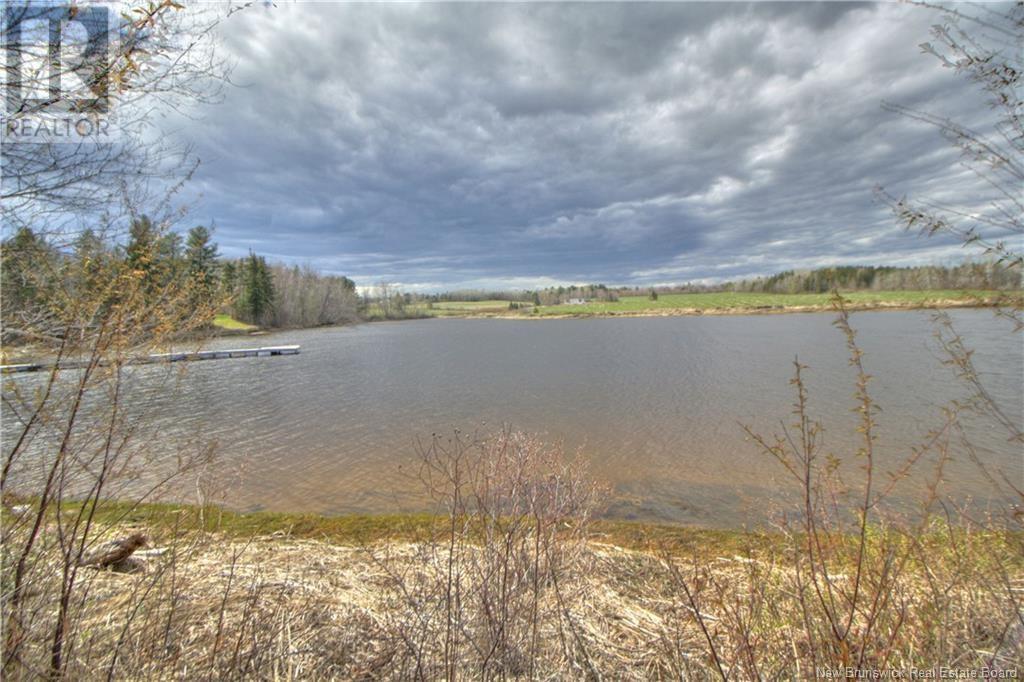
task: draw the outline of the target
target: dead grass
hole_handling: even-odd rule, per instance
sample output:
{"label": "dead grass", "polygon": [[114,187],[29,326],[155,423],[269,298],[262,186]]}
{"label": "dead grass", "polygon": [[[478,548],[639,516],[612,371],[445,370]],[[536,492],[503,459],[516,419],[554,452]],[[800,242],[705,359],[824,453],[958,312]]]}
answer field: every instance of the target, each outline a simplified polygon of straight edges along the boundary
{"label": "dead grass", "polygon": [[[146,570],[132,575],[90,570],[83,586],[88,603],[68,672],[74,679],[123,678],[255,677],[265,679],[389,679],[443,676],[443,669],[417,673],[395,623],[417,618],[417,609],[406,598],[409,585],[429,585],[434,570],[448,559],[444,548],[404,542],[379,542],[362,546],[274,535],[244,540],[220,533],[175,540],[145,557]],[[757,634],[766,650],[776,646],[783,660],[808,643],[799,638],[798,578],[781,542],[730,555],[712,551],[671,558],[599,542],[589,542],[572,571],[562,576],[562,588],[574,596],[560,605],[550,591],[545,598],[534,678],[590,677],[612,679],[717,678],[703,635],[668,568],[703,575],[702,614],[719,645],[728,648],[727,612],[756,591],[764,592],[772,608],[757,616]],[[1008,586],[1024,591],[1024,567],[1019,556],[1020,538],[970,533],[960,530],[956,550],[927,554],[901,578],[897,594],[907,610],[906,638],[895,642],[891,665],[924,668],[950,661],[924,660],[939,644],[926,638],[943,632],[944,646],[962,667],[1020,663],[1024,630],[1012,624],[1006,600],[987,588],[984,575],[999,565],[1013,565]],[[813,677],[800,668],[771,669],[770,660],[761,660],[766,678]],[[460,676],[481,677],[472,666],[459,667]],[[503,671],[506,677],[527,677],[525,669]],[[394,577],[399,574],[406,578],[403,590]],[[968,568],[957,557],[971,557]]]}

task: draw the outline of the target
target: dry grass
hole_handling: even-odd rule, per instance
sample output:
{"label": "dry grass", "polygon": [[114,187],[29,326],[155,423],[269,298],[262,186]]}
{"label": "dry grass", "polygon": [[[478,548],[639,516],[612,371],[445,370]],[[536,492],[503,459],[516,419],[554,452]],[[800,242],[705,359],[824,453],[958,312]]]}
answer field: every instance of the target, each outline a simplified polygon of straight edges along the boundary
{"label": "dry grass", "polygon": [[[245,541],[214,535],[198,535],[145,557],[145,570],[131,575],[89,570],[82,587],[88,598],[66,672],[70,679],[135,678],[383,679],[444,677],[444,669],[416,672],[415,657],[404,639],[401,625],[412,623],[431,606],[444,606],[444,593],[434,593],[434,605],[408,599],[409,591],[429,585],[448,559],[446,548],[422,543],[378,543],[362,547],[269,535]],[[813,671],[774,663],[801,661],[809,644],[800,637],[799,579],[783,543],[732,556],[699,555],[672,557],[591,542],[561,579],[561,589],[573,598],[559,601],[552,590],[543,597],[535,669],[481,671],[471,655],[459,661],[458,677],[500,677],[644,679],[718,678],[705,638],[674,577],[674,571],[701,576],[700,610],[711,635],[723,651],[738,646],[728,625],[752,593],[764,596],[764,610],[748,614],[763,651],[775,651],[775,660],[759,659],[759,676],[725,669],[733,679],[813,677]],[[953,663],[964,668],[1021,663],[1023,629],[1014,623],[1007,596],[986,587],[1002,583],[990,573],[1012,564],[1006,585],[1024,591],[1024,575],[1018,537],[968,533],[957,531],[957,551],[934,552],[922,543],[921,560],[904,572],[894,593],[904,608],[904,634],[891,643],[891,667],[924,667]],[[481,587],[467,571],[465,594]],[[928,659],[942,649],[949,658]],[[937,533],[931,543],[942,547]]]}

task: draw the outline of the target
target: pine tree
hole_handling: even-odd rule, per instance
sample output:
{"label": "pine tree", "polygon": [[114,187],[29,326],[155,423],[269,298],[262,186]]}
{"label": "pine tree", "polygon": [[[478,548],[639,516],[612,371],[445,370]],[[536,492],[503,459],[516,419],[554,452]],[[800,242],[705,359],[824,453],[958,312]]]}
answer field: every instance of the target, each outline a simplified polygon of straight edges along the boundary
{"label": "pine tree", "polygon": [[275,298],[275,294],[272,274],[264,258],[260,256],[259,261],[258,274],[259,288],[264,307],[262,314],[264,315],[270,312],[273,308]]}
{"label": "pine tree", "polygon": [[239,272],[240,268],[236,261],[229,260],[220,265],[220,288],[221,294],[233,314],[239,306]]}
{"label": "pine tree", "polygon": [[102,286],[102,280],[112,257],[111,253],[100,237],[91,229],[85,229],[74,242],[74,255],[75,267],[71,269],[77,276],[73,278],[75,285],[85,290],[93,289]]}
{"label": "pine tree", "polygon": [[39,298],[48,284],[48,277],[54,256],[53,252],[47,243],[29,228],[23,227],[17,231],[13,237],[5,242],[0,250],[2,257],[2,284],[0,284],[5,322],[14,319],[12,315],[24,309]]}
{"label": "pine tree", "polygon": [[196,226],[189,231],[185,248],[185,254],[186,272],[193,290],[193,297],[207,304],[214,297],[217,283],[218,257],[217,245],[212,240],[212,232],[204,226]]}
{"label": "pine tree", "polygon": [[147,277],[153,272],[156,258],[156,250],[157,232],[150,219],[146,216],[142,216],[133,220],[129,228],[129,239],[125,252],[127,264],[134,270]]}
{"label": "pine tree", "polygon": [[147,216],[141,216],[132,221],[129,231],[129,240],[125,250],[126,260],[131,269],[144,279],[146,291],[152,296],[156,296],[158,291],[176,281],[182,272],[182,239],[179,234],[172,232],[163,233]]}
{"label": "pine tree", "polygon": [[80,261],[94,260],[107,253],[107,250],[101,238],[91,229],[86,229],[79,235],[74,244],[74,248],[75,258]]}
{"label": "pine tree", "polygon": [[264,258],[258,256],[251,251],[249,256],[244,263],[242,275],[242,285],[243,289],[241,305],[247,321],[257,324],[261,323],[272,308],[274,295],[272,276]]}

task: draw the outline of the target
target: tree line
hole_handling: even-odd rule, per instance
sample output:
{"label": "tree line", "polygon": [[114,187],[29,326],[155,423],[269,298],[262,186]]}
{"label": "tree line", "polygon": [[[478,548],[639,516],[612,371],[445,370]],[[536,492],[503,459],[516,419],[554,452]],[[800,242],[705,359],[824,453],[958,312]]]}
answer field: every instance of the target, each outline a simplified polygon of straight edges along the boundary
{"label": "tree line", "polygon": [[768,276],[716,283],[692,283],[623,289],[619,292],[637,295],[680,293],[749,292],[786,294],[861,291],[948,290],[966,289],[1003,291],[1021,289],[1020,273],[1001,267],[996,262],[978,262],[968,262],[955,266],[922,266],[904,267],[882,266],[838,266],[807,270],[788,270]]}
{"label": "tree line", "polygon": [[652,286],[627,286],[611,287],[604,284],[571,285],[532,290],[492,290],[470,289],[412,296],[413,300],[432,302],[456,301],[460,302],[498,300],[537,305],[559,305],[578,298],[601,301],[616,301],[621,296],[645,296],[654,299],[658,294],[681,293],[746,292],[769,293],[826,293],[835,289],[842,291],[883,291],[961,289],[996,290],[1013,290],[1022,288],[1020,271],[1003,267],[992,259],[978,262],[967,262],[954,266],[837,266],[803,270],[787,270],[770,276],[715,283],[688,283]]}
{"label": "tree line", "polygon": [[347,277],[321,274],[308,265],[300,266],[268,265],[264,257],[251,254],[244,259],[223,262],[222,281],[227,297],[224,309],[243,321],[273,327],[308,327],[355,322],[360,318],[361,306],[354,282]]}
{"label": "tree line", "polygon": [[774,293],[825,293],[833,289],[846,290],[926,290],[949,289],[979,289],[1002,290],[1021,288],[1020,272],[1013,272],[992,262],[968,262],[955,266],[882,267],[874,266],[841,266],[802,271],[789,270],[764,278],[759,278],[732,283],[729,290]]}
{"label": "tree line", "polygon": [[627,290],[627,287],[613,288],[603,284],[587,284],[562,286],[533,290],[490,290],[472,289],[458,290],[420,296],[423,300],[431,302],[463,302],[497,300],[537,305],[556,305],[574,298],[605,301],[617,301],[620,290]]}
{"label": "tree line", "polygon": [[305,327],[352,322],[358,318],[360,303],[353,281],[346,277],[321,274],[309,267],[269,265],[264,257],[251,252],[245,258],[231,259],[221,257],[211,229],[200,224],[183,235],[160,227],[146,215],[131,219],[126,240],[117,240],[87,228],[68,243],[58,244],[27,227],[22,227],[2,243],[2,270],[0,278],[3,294],[1,303],[4,341],[15,341],[23,327],[35,327],[60,298],[71,296],[112,277],[115,272],[127,272],[139,279],[145,296],[155,305],[172,292],[186,291],[191,307],[225,313],[245,322],[268,327]]}

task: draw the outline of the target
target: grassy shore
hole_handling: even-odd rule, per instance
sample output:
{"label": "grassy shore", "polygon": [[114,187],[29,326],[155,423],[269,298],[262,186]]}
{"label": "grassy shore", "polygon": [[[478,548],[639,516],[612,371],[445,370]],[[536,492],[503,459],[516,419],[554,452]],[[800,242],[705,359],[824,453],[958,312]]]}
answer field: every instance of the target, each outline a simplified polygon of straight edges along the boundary
{"label": "grassy shore", "polygon": [[446,301],[436,302],[427,310],[434,316],[461,316],[469,314],[501,314],[512,312],[509,307],[510,302],[506,300],[485,300],[481,301]]}
{"label": "grassy shore", "polygon": [[[389,541],[413,542],[442,529],[447,519],[427,514],[360,514],[328,515],[261,511],[257,512],[238,512],[211,505],[205,507],[183,504],[138,504],[126,502],[106,502],[98,508],[95,519],[99,525],[127,529],[143,529],[158,539],[184,533],[212,533],[229,540],[244,540],[256,537],[285,537],[298,540],[315,540],[333,544],[360,546]],[[654,547],[680,554],[710,551],[728,553],[748,545],[754,536],[761,543],[771,543],[771,534],[752,534],[737,530],[708,529],[690,526],[611,520],[595,520],[590,527],[590,540],[633,550],[648,550]],[[77,510],[78,503],[69,503],[64,507],[68,512]]]}
{"label": "grassy shore", "polygon": [[257,331],[259,327],[238,320],[226,314],[219,314],[214,317],[213,326],[219,329],[231,332],[244,332]]}
{"label": "grassy shore", "polygon": [[[144,531],[157,543],[195,534],[211,535],[222,541],[249,541],[255,538],[321,542],[325,544],[364,547],[393,542],[413,543],[447,532],[451,518],[427,513],[326,515],[322,514],[266,511],[242,512],[229,510],[217,505],[202,506],[172,503],[141,503],[107,501],[97,507],[93,517],[96,524],[119,532]],[[775,552],[785,547],[790,538],[779,532],[761,530],[708,528],[690,525],[597,518],[587,525],[587,542],[633,551],[680,557],[702,557],[706,560],[748,552]],[[936,548],[948,542],[950,532],[962,532],[941,524],[914,541]],[[1024,549],[1024,532],[1009,530],[1000,532],[1004,540]],[[81,503],[67,502],[61,508],[68,514],[78,511]],[[1024,572],[1024,553],[1014,557],[1014,565]]]}
{"label": "grassy shore", "polygon": [[[418,316],[451,317],[548,318],[581,317],[718,315],[735,314],[759,314],[828,311],[832,310],[831,294],[784,294],[733,292],[664,294],[653,300],[647,296],[622,296],[616,301],[592,301],[582,304],[570,304],[533,306],[524,302],[521,308],[509,308],[509,301],[439,302],[430,306],[418,305],[413,308]],[[843,293],[849,308],[853,310],[976,307],[1021,304],[1020,292],[1011,293],[979,290],[928,290],[924,291],[860,291]]]}
{"label": "grassy shore", "polygon": [[[539,545],[533,529],[492,519],[482,534],[450,535],[452,520],[427,515],[351,516],[236,512],[183,505],[103,503],[92,518],[104,540],[142,531],[152,542],[131,573],[82,569],[83,594],[71,639],[83,662],[70,667],[76,678],[438,679],[448,674],[466,679],[800,679],[813,677],[817,665],[929,670],[955,660],[959,668],[1015,671],[1024,653],[1024,630],[1017,626],[1024,567],[1020,533],[980,531],[938,523],[918,533],[873,528],[861,553],[855,535],[827,535],[810,555],[804,537],[605,521],[595,522],[578,542],[562,529]],[[46,660],[50,640],[42,636],[26,643],[25,658]],[[32,587],[42,615],[55,603],[44,580]],[[865,571],[864,595],[846,607],[860,565]],[[813,586],[835,590],[835,597],[816,597]],[[827,627],[846,612],[839,635]],[[77,506],[65,503],[61,512],[73,516]]]}

